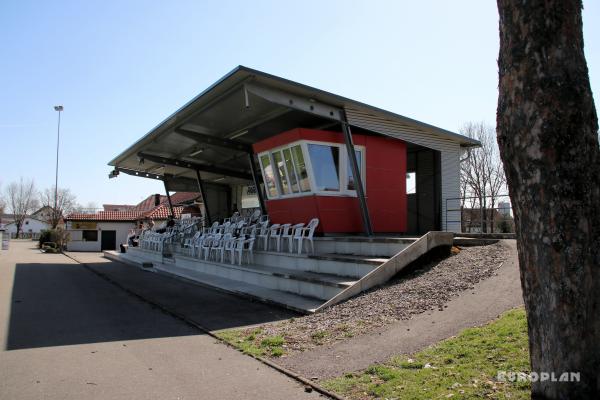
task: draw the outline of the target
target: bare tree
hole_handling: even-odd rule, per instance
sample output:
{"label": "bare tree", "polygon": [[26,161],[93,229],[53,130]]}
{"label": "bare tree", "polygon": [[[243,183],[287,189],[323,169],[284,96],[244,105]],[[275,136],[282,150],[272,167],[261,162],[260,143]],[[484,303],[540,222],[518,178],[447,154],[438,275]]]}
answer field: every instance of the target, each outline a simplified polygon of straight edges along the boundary
{"label": "bare tree", "polygon": [[[56,228],[62,218],[66,215],[74,211],[77,207],[76,199],[75,195],[71,193],[69,189],[63,188],[59,188],[55,194],[54,187],[47,189],[40,193],[40,200],[42,207],[46,207],[50,209],[50,214],[47,219],[47,221],[54,230]],[[56,193],[56,204],[55,201],[55,195]]]}
{"label": "bare tree", "polygon": [[2,196],[1,185],[0,187],[0,217],[1,219],[1,215],[5,213],[6,206],[6,202],[3,195]]}
{"label": "bare tree", "polygon": [[13,214],[14,222],[17,228],[16,237],[19,238],[22,226],[26,217],[33,211],[34,211],[38,204],[35,198],[36,192],[33,180],[24,181],[22,177],[18,182],[13,182],[7,186],[6,193],[6,199],[9,211]]}
{"label": "bare tree", "polygon": [[597,134],[598,124],[583,47],[581,0],[497,0],[500,18],[499,95],[497,114],[497,133],[515,216],[521,278],[528,321],[530,354],[532,370],[537,373],[554,373],[557,378],[566,372],[579,373],[580,381],[571,383],[549,380],[536,380],[532,386],[532,397],[542,399],[600,399],[600,152]]}
{"label": "bare tree", "polygon": [[460,130],[463,135],[476,139],[481,142],[481,147],[469,148],[466,156],[461,163],[461,191],[464,198],[473,197],[470,202],[471,208],[468,212],[472,218],[476,204],[480,209],[481,232],[494,231],[494,210],[499,196],[505,189],[506,180],[496,141],[494,128],[484,122],[468,122]]}

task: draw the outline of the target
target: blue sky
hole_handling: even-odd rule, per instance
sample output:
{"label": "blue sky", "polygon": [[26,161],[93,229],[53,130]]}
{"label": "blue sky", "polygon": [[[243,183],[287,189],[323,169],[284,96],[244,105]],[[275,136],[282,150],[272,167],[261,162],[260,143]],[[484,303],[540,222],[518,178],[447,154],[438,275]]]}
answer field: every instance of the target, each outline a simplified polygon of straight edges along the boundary
{"label": "blue sky", "polygon": [[[154,192],[164,191],[160,183],[124,175],[109,181],[107,162],[180,106],[239,64],[245,65],[367,103],[455,131],[468,120],[484,120],[494,124],[497,95],[498,18],[494,1],[307,1],[97,1],[1,1],[0,5],[0,133],[2,140],[0,186],[23,177],[34,179],[39,189],[53,186],[56,138],[56,103],[66,107],[62,118],[59,186],[71,188],[81,203],[134,203]],[[593,92],[600,92],[600,3],[584,0],[584,39]]]}

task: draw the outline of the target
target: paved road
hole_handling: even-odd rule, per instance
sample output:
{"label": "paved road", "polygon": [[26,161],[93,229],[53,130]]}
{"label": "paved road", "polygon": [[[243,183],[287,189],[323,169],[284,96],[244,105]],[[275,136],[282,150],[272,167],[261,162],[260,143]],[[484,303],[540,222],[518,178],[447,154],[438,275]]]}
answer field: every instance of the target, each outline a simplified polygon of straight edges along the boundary
{"label": "paved road", "polygon": [[[0,399],[221,399],[308,399],[320,397],[315,392],[307,393],[297,382],[201,333],[195,329],[126,293],[63,255],[43,254],[33,248],[32,242],[12,241],[11,250],[0,253],[0,344]],[[243,323],[283,317],[279,312],[248,303],[258,317],[244,319]],[[208,318],[215,325],[232,325],[232,318]],[[219,293],[208,297],[222,301],[238,301]]]}

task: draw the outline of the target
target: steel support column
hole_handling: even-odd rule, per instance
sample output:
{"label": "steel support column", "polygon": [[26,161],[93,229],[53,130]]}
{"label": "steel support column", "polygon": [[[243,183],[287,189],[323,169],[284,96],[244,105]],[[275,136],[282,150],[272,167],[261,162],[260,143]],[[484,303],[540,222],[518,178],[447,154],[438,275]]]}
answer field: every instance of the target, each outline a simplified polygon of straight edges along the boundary
{"label": "steel support column", "polygon": [[249,162],[250,164],[252,177],[254,182],[257,194],[259,201],[260,208],[263,215],[265,215],[267,212],[264,199],[263,192],[260,185],[258,178],[260,176],[256,166],[253,153],[248,153]]}
{"label": "steel support column", "polygon": [[198,186],[200,191],[204,207],[204,210],[207,223],[205,225],[209,227],[212,223],[209,211],[208,204],[208,200],[206,194],[206,190],[203,182],[201,178],[199,170],[195,170],[196,174]]}
{"label": "steel support column", "polygon": [[175,218],[174,211],[170,195],[167,182],[165,179],[164,181],[163,181],[166,194],[170,210],[171,216],[173,219]]}
{"label": "steel support column", "polygon": [[360,172],[360,168],[358,165],[353,142],[351,130],[346,118],[345,112],[340,110],[341,123],[344,135],[344,138],[353,175],[355,181],[355,185],[360,207],[364,230],[367,236],[373,236],[373,231],[368,208],[364,191],[363,182]]}

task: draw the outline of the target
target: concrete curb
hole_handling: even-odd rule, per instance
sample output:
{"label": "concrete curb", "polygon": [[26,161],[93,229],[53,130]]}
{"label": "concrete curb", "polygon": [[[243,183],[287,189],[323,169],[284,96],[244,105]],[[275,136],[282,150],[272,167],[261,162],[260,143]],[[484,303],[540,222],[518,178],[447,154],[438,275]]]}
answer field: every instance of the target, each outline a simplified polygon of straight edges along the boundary
{"label": "concrete curb", "polygon": [[106,275],[94,269],[87,264],[76,259],[67,254],[63,253],[62,254],[81,265],[89,271],[106,281],[124,291],[128,294],[140,300],[185,323],[199,330],[229,347],[255,359],[267,366],[276,370],[323,395],[336,400],[347,400],[340,396],[301,376],[267,359],[262,357],[244,353],[239,349],[215,335],[212,331],[183,315],[168,309],[162,305],[139,294],[128,288]]}

